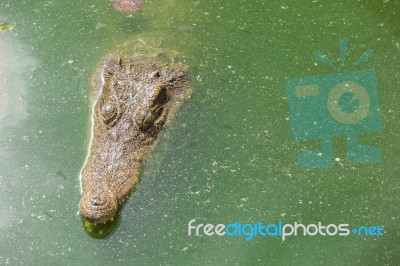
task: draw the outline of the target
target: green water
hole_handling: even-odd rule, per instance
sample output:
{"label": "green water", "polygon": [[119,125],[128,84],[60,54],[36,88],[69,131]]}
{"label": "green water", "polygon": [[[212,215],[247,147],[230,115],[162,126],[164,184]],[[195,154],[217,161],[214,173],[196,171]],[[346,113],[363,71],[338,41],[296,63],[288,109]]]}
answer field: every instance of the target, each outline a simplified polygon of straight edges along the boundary
{"label": "green water", "polygon": [[[21,265],[108,265],[112,263],[164,265],[225,265],[283,264],[310,265],[315,264],[338,265],[392,265],[400,262],[399,190],[400,120],[399,90],[400,34],[399,18],[400,5],[394,1],[311,1],[300,4],[296,1],[183,1],[144,1],[144,10],[134,15],[122,14],[112,9],[107,0],[79,1],[14,1],[0,0],[0,23],[16,23],[14,31],[0,33],[0,264]],[[78,176],[88,149],[90,122],[90,80],[100,59],[111,52],[129,49],[129,44],[138,41],[178,51],[190,69],[194,93],[169,127],[165,129],[156,148],[144,165],[140,185],[124,206],[118,228],[106,239],[93,239],[84,231],[77,207],[80,196]],[[383,128],[380,132],[362,135],[361,142],[375,145],[381,150],[382,160],[379,164],[352,165],[346,162],[345,138],[335,138],[333,142],[335,165],[329,169],[300,169],[297,164],[298,154],[303,150],[318,147],[319,141],[295,142],[291,134],[288,102],[284,82],[287,78],[330,74],[334,70],[314,60],[315,51],[322,50],[337,63],[339,58],[338,40],[344,37],[350,41],[348,60],[353,63],[366,48],[374,50],[374,56],[356,69],[375,69],[377,73],[380,106]],[[352,234],[347,237],[297,236],[283,241],[277,237],[256,237],[249,242],[243,237],[188,237],[187,228],[190,219],[196,219],[196,223],[265,223],[281,221],[285,223],[348,223],[352,226],[381,225],[385,231],[384,236],[360,237]]]}

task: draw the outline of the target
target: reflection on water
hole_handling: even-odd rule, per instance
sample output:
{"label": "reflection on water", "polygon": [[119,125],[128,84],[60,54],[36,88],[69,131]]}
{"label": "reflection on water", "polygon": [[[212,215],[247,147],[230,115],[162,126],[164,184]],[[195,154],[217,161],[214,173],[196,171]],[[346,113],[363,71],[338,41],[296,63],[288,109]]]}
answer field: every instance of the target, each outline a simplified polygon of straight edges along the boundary
{"label": "reflection on water", "polygon": [[26,110],[26,93],[29,80],[30,74],[37,64],[37,61],[34,57],[30,56],[18,41],[15,36],[7,33],[1,34],[0,45],[0,130],[6,127],[13,127],[26,118],[28,114]]}
{"label": "reflection on water", "polygon": [[[26,95],[30,74],[37,64],[37,60],[32,56],[28,54],[24,48],[19,42],[16,37],[8,33],[1,34],[0,45],[0,139],[7,138],[3,129],[14,127],[18,125],[28,117],[26,102]],[[5,177],[3,172],[0,176],[0,201],[2,204],[0,211],[0,229],[5,229],[19,221],[21,217],[17,216],[17,209],[8,199],[5,183],[9,183],[10,178]],[[5,162],[9,155],[8,142],[6,140],[1,144],[0,155],[1,162]]]}

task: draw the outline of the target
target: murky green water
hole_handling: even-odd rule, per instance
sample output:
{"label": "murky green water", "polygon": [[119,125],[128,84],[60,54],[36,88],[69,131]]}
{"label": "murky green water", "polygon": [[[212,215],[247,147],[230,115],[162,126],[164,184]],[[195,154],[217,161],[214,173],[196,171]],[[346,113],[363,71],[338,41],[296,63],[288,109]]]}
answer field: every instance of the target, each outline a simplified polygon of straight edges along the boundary
{"label": "murky green water", "polygon": [[[81,1],[14,1],[0,0],[0,22],[16,23],[14,31],[0,33],[0,264],[23,265],[107,265],[111,263],[188,265],[227,264],[253,265],[257,263],[310,265],[315,264],[347,264],[372,265],[395,264],[400,261],[399,192],[400,119],[399,90],[400,27],[398,23],[400,5],[394,1],[311,1],[300,4],[296,1],[160,1],[144,1],[144,10],[131,16],[114,11],[107,0]],[[87,151],[90,123],[90,79],[97,65],[107,53],[129,49],[123,43],[139,41],[178,51],[190,68],[194,93],[171,125],[163,133],[155,150],[145,164],[140,185],[124,206],[119,225],[113,234],[102,240],[91,238],[83,229],[77,206],[79,199],[79,173]],[[300,169],[296,159],[302,150],[318,147],[319,141],[297,142],[292,138],[285,82],[288,78],[329,74],[335,71],[313,59],[317,50],[324,51],[332,60],[339,60],[338,40],[343,37],[349,40],[349,61],[354,62],[367,47],[374,51],[374,56],[355,69],[376,69],[383,129],[379,132],[362,135],[362,143],[377,145],[383,157],[379,164],[347,164],[346,159],[346,143],[344,137],[333,139],[335,165],[329,169]],[[299,236],[282,241],[279,237],[256,237],[249,242],[243,237],[189,237],[187,232],[188,222],[195,218],[197,223],[267,223],[281,221],[285,223],[348,223],[352,226],[379,225],[384,226],[385,236],[362,237],[351,234],[347,237]]]}

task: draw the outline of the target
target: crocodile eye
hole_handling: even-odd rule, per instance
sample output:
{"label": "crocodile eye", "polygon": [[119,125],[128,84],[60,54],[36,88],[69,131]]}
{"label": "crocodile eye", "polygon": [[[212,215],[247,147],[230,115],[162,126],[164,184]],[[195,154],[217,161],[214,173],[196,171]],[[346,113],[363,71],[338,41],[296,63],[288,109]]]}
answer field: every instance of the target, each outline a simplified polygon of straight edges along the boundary
{"label": "crocodile eye", "polygon": [[162,85],[159,85],[156,89],[152,97],[151,101],[151,105],[154,106],[160,106],[164,104],[168,101],[168,92],[166,87]]}
{"label": "crocodile eye", "polygon": [[157,125],[161,124],[163,124],[156,121],[162,116],[164,109],[164,107],[168,100],[168,90],[166,86],[162,84],[160,85],[159,85],[155,88],[153,93],[149,100],[149,102],[147,106],[147,112],[141,122],[141,129],[143,130],[147,130]]}
{"label": "crocodile eye", "polygon": [[150,111],[146,117],[144,119],[142,123],[142,129],[147,129],[151,127],[154,123],[160,116],[162,113],[164,108],[162,106]]}
{"label": "crocodile eye", "polygon": [[101,106],[101,116],[104,123],[111,126],[115,124],[117,122],[118,114],[118,107],[112,102],[108,102]]}

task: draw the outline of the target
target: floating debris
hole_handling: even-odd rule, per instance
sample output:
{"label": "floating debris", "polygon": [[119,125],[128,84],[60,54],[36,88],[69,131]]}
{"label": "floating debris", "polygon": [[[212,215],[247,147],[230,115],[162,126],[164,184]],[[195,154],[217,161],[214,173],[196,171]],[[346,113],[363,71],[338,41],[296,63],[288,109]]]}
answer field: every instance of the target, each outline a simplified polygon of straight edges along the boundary
{"label": "floating debris", "polygon": [[118,10],[124,12],[134,12],[140,10],[142,7],[142,1],[140,0],[111,0],[112,6]]}
{"label": "floating debris", "polygon": [[15,28],[15,24],[11,24],[5,23],[4,24],[0,24],[0,31],[8,31],[8,32],[13,30]]}

